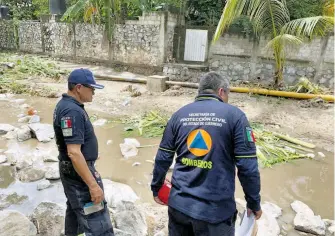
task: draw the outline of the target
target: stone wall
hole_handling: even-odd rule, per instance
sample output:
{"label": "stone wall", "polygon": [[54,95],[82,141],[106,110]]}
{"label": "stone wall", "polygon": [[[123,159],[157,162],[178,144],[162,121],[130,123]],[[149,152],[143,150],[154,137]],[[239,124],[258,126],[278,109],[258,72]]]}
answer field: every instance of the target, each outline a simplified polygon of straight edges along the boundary
{"label": "stone wall", "polygon": [[154,66],[159,65],[159,39],[160,35],[159,28],[159,24],[153,21],[149,24],[143,25],[133,24],[133,22],[128,22],[124,25],[118,25],[115,32],[114,39],[113,43],[115,43],[113,50],[114,60],[130,64],[139,64],[152,65]]}
{"label": "stone wall", "polygon": [[108,37],[104,37],[104,27],[100,25],[77,24],[76,23],[75,30],[76,34],[75,38],[76,44],[76,56],[78,57],[95,59],[104,60],[109,60],[109,44],[107,38]]}
{"label": "stone wall", "polygon": [[16,49],[17,48],[16,43],[14,25],[15,24],[11,21],[0,20],[0,48],[12,49]]}
{"label": "stone wall", "polygon": [[43,29],[44,45],[45,53],[57,56],[64,56],[62,57],[70,56],[74,56],[73,46],[74,42],[74,35],[73,28],[71,24],[61,23],[57,23],[53,22],[55,23],[45,23],[42,25]]}
{"label": "stone wall", "polygon": [[[168,54],[172,54],[173,48],[173,44],[174,28],[177,22],[177,17],[170,13],[164,12],[154,12],[152,13],[146,13],[136,21],[127,21],[121,25],[115,25],[113,32],[113,39],[110,44],[105,34],[104,26],[100,25],[82,24],[72,24],[57,22],[36,22],[30,21],[20,22],[18,34],[19,40],[19,50],[34,53],[44,53],[55,56],[90,60],[95,61],[114,62],[135,65],[160,66],[164,63]],[[7,44],[11,41],[4,29],[0,33],[0,48],[11,48]],[[14,31],[14,29],[7,20],[2,22],[9,26],[6,29]]]}
{"label": "stone wall", "polygon": [[35,53],[42,53],[44,50],[42,44],[42,33],[41,29],[42,25],[40,22],[32,21],[27,21],[23,22],[21,21],[19,25],[18,33],[19,37],[19,48],[21,51]]}

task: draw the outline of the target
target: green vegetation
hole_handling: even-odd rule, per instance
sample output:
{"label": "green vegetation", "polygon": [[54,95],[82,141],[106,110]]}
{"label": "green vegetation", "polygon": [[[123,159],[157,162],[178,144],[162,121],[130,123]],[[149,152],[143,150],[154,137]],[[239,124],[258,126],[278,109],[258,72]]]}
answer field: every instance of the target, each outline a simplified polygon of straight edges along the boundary
{"label": "green vegetation", "polygon": [[310,39],[316,36],[324,36],[333,31],[334,23],[334,3],[329,0],[325,1],[323,6],[324,14],[319,16],[314,16],[300,19],[290,20],[290,13],[285,0],[266,0],[262,1],[256,0],[228,0],[224,8],[214,36],[213,42],[217,41],[223,32],[227,30],[234,20],[242,16],[248,17],[253,26],[254,34],[258,39],[262,36],[264,36],[270,40],[265,48],[272,50],[276,68],[274,76],[274,81],[276,86],[280,86],[283,81],[283,70],[287,51],[293,47],[302,43],[304,39]]}
{"label": "green vegetation", "polygon": [[[271,167],[276,164],[280,163],[287,162],[297,159],[307,158],[309,157],[306,152],[312,153],[314,151],[307,149],[300,145],[294,145],[287,141],[287,136],[278,134],[268,131],[264,129],[264,125],[259,123],[254,123],[250,126],[252,126],[256,141],[257,153],[258,158],[260,163],[265,167]],[[288,137],[291,142],[302,144],[304,145],[305,143],[295,139]],[[312,144],[306,144],[312,147]]]}
{"label": "green vegetation", "polygon": [[158,111],[151,111],[144,114],[145,115],[131,117],[130,119],[125,119],[121,122],[126,125],[125,132],[126,132],[126,136],[132,136],[137,135],[145,137],[158,137],[162,136],[168,120],[168,116]]}
{"label": "green vegetation", "polygon": [[[3,53],[0,53],[0,92],[10,92],[18,94],[24,93],[35,94],[40,92],[37,90],[32,90],[28,85],[24,83],[24,79],[34,76],[49,78],[57,80],[67,73],[66,71],[62,70],[57,66],[53,63],[47,61],[35,56],[28,56],[30,55],[21,56]],[[39,91],[43,94],[49,94],[48,91]]]}

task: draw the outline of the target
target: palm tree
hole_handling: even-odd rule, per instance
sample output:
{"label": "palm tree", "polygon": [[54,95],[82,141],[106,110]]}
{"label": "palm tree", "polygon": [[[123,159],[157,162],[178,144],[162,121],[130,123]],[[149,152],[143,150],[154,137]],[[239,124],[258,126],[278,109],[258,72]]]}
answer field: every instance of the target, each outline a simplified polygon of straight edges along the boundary
{"label": "palm tree", "polygon": [[103,20],[105,24],[105,30],[108,40],[111,41],[112,29],[115,22],[115,18],[114,16],[120,12],[121,6],[124,0],[79,0],[73,5],[67,9],[62,18],[62,20],[70,22],[75,21],[83,17],[85,23],[86,22],[95,23],[100,24]]}
{"label": "palm tree", "polygon": [[225,30],[229,27],[233,20],[242,15],[247,16],[253,25],[253,27],[256,37],[264,36],[271,39],[268,43],[266,47],[272,49],[275,62],[275,73],[274,77],[276,86],[280,85],[283,80],[283,71],[285,60],[285,53],[289,45],[298,45],[302,43],[304,38],[311,38],[317,36],[324,36],[334,28],[334,3],[330,0],[325,1],[325,12],[323,16],[303,18],[291,21],[289,11],[286,5],[286,0],[228,0],[224,8],[213,39],[213,43],[217,41]]}

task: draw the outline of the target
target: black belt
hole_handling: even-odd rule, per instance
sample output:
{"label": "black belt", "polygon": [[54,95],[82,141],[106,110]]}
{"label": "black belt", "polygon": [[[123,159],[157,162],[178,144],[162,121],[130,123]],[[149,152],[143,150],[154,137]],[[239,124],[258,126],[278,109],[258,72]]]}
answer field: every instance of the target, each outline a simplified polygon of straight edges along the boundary
{"label": "black belt", "polygon": [[[60,161],[62,165],[63,164],[68,166],[72,166],[73,165],[71,161]],[[87,165],[92,166],[96,165],[95,164],[95,161],[86,161]]]}

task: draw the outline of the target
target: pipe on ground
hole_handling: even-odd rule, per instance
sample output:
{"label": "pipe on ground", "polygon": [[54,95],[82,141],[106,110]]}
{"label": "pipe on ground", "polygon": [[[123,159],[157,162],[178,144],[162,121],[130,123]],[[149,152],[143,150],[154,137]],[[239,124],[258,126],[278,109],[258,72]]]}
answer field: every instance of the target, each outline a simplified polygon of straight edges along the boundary
{"label": "pipe on ground", "polygon": [[[335,96],[331,95],[311,94],[281,91],[264,89],[255,88],[239,87],[231,87],[230,90],[231,92],[244,93],[250,93],[271,96],[283,97],[299,99],[307,99],[320,98],[324,100],[330,102],[334,102],[335,100]],[[101,79],[111,81],[118,81],[125,82],[140,83],[145,84],[147,80],[146,79],[136,78],[129,78],[117,76],[111,76],[95,74],[95,77]],[[198,88],[198,83],[183,82],[173,81],[166,81],[167,86],[168,85],[177,85],[183,87],[194,88]]]}

